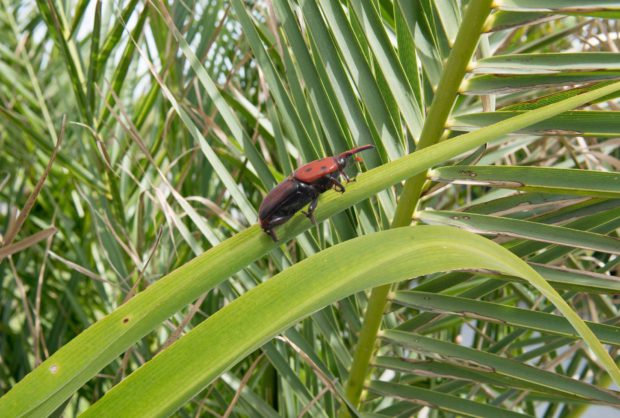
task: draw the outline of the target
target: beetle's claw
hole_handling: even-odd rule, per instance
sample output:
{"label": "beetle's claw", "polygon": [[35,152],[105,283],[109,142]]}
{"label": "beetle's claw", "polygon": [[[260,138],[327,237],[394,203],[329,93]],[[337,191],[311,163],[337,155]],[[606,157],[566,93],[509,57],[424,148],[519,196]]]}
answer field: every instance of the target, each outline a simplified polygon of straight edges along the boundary
{"label": "beetle's claw", "polygon": [[272,229],[265,229],[267,230],[263,230],[272,238],[273,241],[277,243],[278,241],[278,239],[276,235],[274,230]]}
{"label": "beetle's claw", "polygon": [[343,170],[341,173],[345,180],[347,184],[353,181],[355,181],[355,178],[351,179]]}
{"label": "beetle's claw", "polygon": [[313,212],[310,212],[302,211],[302,215],[303,214],[310,220],[313,225],[316,225],[317,223],[314,217],[314,216]]}

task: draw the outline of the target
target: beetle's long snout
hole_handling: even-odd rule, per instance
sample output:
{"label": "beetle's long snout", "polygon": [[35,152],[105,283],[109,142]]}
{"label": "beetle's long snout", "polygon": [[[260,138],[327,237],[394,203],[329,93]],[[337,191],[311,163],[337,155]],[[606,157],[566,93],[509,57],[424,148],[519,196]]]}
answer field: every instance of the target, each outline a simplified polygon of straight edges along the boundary
{"label": "beetle's long snout", "polygon": [[340,154],[338,157],[341,158],[345,159],[355,154],[365,150],[375,148],[373,144],[367,144],[369,145],[365,145],[351,149]]}

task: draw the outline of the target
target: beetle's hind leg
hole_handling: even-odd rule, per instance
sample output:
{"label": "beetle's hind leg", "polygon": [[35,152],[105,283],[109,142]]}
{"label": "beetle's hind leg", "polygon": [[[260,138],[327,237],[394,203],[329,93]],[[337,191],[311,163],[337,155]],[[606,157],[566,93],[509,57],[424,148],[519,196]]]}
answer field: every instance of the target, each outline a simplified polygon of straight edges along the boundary
{"label": "beetle's hind leg", "polygon": [[275,225],[263,226],[261,225],[262,228],[265,233],[271,237],[273,241],[277,243],[278,241],[278,240],[277,236],[273,228],[274,226]]}
{"label": "beetle's hind leg", "polygon": [[274,242],[278,242],[277,236],[274,230],[275,227],[280,225],[284,223],[290,219],[292,215],[284,215],[280,216],[275,216],[271,218],[268,222],[261,222],[261,227],[265,233],[269,235],[273,240]]}
{"label": "beetle's hind leg", "polygon": [[313,225],[317,224],[315,219],[314,216],[314,212],[317,206],[318,202],[318,194],[311,202],[308,207],[308,211],[302,211],[303,214],[310,220]]}
{"label": "beetle's hind leg", "polygon": [[277,243],[278,241],[278,239],[276,235],[274,230],[272,229],[268,229],[264,231],[271,237],[273,241]]}

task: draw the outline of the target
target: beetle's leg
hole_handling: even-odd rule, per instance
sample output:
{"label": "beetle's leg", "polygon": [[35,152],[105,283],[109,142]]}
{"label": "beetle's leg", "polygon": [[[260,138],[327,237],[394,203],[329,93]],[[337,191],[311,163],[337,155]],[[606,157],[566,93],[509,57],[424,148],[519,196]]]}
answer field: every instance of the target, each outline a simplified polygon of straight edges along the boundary
{"label": "beetle's leg", "polygon": [[271,237],[273,241],[277,243],[278,241],[278,239],[276,235],[274,230],[270,228],[268,229],[266,229],[265,232]]}
{"label": "beetle's leg", "polygon": [[312,224],[316,225],[316,221],[313,215],[318,203],[318,198],[320,194],[324,191],[320,187],[313,185],[305,185],[306,193],[313,198],[312,199],[308,207],[308,211],[302,211],[303,214],[308,217]]}
{"label": "beetle's leg", "polygon": [[330,177],[330,180],[337,192],[344,193],[345,191],[345,187],[339,182],[337,178],[333,177]]}
{"label": "beetle's leg", "polygon": [[347,184],[351,182],[355,182],[356,180],[355,178],[351,179],[346,173],[344,170],[340,172],[340,173],[344,178]]}
{"label": "beetle's leg", "polygon": [[278,239],[273,228],[284,223],[290,219],[292,215],[284,215],[282,216],[277,216],[272,218],[267,222],[261,226],[266,234],[267,233],[276,243]]}
{"label": "beetle's leg", "polygon": [[303,214],[308,217],[308,218],[314,226],[315,224],[316,226],[316,221],[313,215],[318,203],[318,194],[311,202],[309,206],[308,207],[308,211],[302,211]]}
{"label": "beetle's leg", "polygon": [[271,225],[261,225],[262,228],[265,233],[271,237],[274,242],[277,242],[278,240],[274,230],[273,231],[273,227],[274,225],[269,224]]}

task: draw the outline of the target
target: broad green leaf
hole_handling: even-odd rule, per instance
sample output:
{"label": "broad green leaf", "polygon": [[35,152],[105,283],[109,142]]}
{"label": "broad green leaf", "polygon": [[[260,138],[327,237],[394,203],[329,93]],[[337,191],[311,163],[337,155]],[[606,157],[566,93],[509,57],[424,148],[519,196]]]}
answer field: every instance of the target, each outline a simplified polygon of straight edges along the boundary
{"label": "broad green leaf", "polygon": [[69,38],[73,37],[73,36],[81,21],[84,15],[84,13],[90,1],[91,0],[79,0],[78,4],[75,6],[75,10],[73,18],[69,32]]}
{"label": "broad green leaf", "polygon": [[99,66],[98,59],[100,45],[101,27],[102,2],[98,0],[95,7],[93,22],[93,27],[91,37],[87,81],[86,90],[87,88],[87,101],[88,105],[91,110],[91,113],[95,114],[96,110],[95,105],[95,92],[96,88],[95,81],[98,76],[96,72]]}
{"label": "broad green leaf", "polygon": [[274,187],[276,183],[264,161],[258,154],[251,139],[241,124],[238,118],[221,94],[217,86],[188,44],[176,27],[172,26],[170,28],[179,43],[180,47],[198,78],[201,84],[213,102],[237,142],[242,145],[245,156],[249,159],[255,169],[263,184],[268,188]]}
{"label": "broad green leaf", "polygon": [[521,12],[501,11],[497,11],[487,18],[485,32],[499,31],[507,29],[546,21],[547,20],[555,19],[558,17],[551,14],[536,12]]}
{"label": "broad green leaf", "polygon": [[[327,94],[331,93],[333,105],[340,108],[346,121],[346,129],[350,130],[353,138],[361,143],[371,140],[373,136],[367,124],[361,105],[351,84],[343,62],[339,57],[316,2],[305,1],[301,4],[303,12],[304,22],[310,29],[310,44],[316,46],[308,51],[313,53],[315,64],[320,77],[324,68],[325,79],[323,83]],[[394,135],[389,141],[384,136],[382,142],[388,151],[392,150],[391,157],[399,155],[396,148],[397,140]],[[292,30],[288,25],[290,25],[289,18],[285,18],[285,29]],[[378,164],[380,160],[374,156],[370,164]],[[292,42],[292,48],[300,47],[300,42]],[[307,83],[313,83],[312,78],[306,80]],[[279,0],[278,4],[283,2]]]}
{"label": "broad green leaf", "polygon": [[567,71],[554,74],[494,74],[480,75],[472,77],[462,83],[460,90],[463,94],[474,95],[504,93],[517,92],[534,88],[557,87],[609,80],[616,80],[620,78],[620,71]]}
{"label": "broad green leaf", "polygon": [[371,2],[355,2],[351,4],[366,35],[379,67],[383,73],[402,114],[405,122],[413,138],[419,138],[422,128],[421,98],[416,96],[410,87],[404,71],[392,47],[388,36],[381,24],[381,20]]}
{"label": "broad green leaf", "polygon": [[253,21],[241,0],[233,0],[232,5],[242,26],[257,61],[265,75],[270,88],[270,93],[274,98],[287,129],[290,133],[295,135],[296,143],[305,160],[308,161],[315,159],[319,154],[319,148],[315,146],[309,137],[306,129],[296,110],[289,93],[285,88],[284,84],[265,48]]}
{"label": "broad green leaf", "polygon": [[[619,200],[602,201],[600,205],[606,204],[612,202],[615,207],[581,217],[578,210],[573,212],[563,213],[559,217],[550,216],[541,216],[538,220],[547,223],[564,222],[567,220],[572,220],[562,227],[572,230],[588,231],[597,235],[605,236],[620,227],[620,210],[618,207]],[[571,251],[575,249],[570,246],[550,246],[543,241],[529,240],[518,240],[509,242],[510,250],[523,257],[530,255],[529,261],[540,263],[548,263],[566,256]],[[543,252],[539,251],[544,248],[547,249]]]}
{"label": "broad green leaf", "polygon": [[[354,35],[352,27],[339,3],[328,1],[319,1],[320,6],[331,29],[336,43],[347,67],[349,75],[357,87],[357,92],[364,102],[372,119],[376,130],[381,135],[382,141],[387,144],[392,143],[396,146],[401,143],[400,134],[390,113],[383,95],[357,40]],[[309,8],[313,9],[314,13],[318,12],[313,1],[303,0],[304,9]],[[402,154],[402,150],[398,149],[398,155]]]}
{"label": "broad green leaf", "polygon": [[[181,106],[172,92],[162,83],[160,86],[163,93],[187,128],[194,139],[199,145],[201,150],[211,165],[217,173],[218,176],[239,207],[245,218],[251,221],[256,219],[256,210],[251,206],[243,192],[239,187],[226,167],[202,134],[187,112]],[[192,214],[193,221],[200,227],[204,235],[211,238],[212,242],[218,241],[209,230],[200,217],[191,212],[195,212],[191,206],[185,202],[184,198],[175,192],[174,188],[171,188],[172,192],[180,203],[188,213]],[[150,70],[156,78],[155,69],[151,66]]]}
{"label": "broad green leaf", "polygon": [[336,149],[335,145],[327,141],[324,132],[321,128],[321,125],[317,110],[308,102],[306,93],[303,85],[301,72],[298,68],[290,51],[288,48],[282,48],[282,57],[278,57],[282,61],[281,65],[284,73],[283,81],[287,86],[290,93],[292,104],[299,115],[299,118],[308,134],[308,138],[314,140],[313,144],[318,150],[318,156],[326,155],[327,144],[330,144],[331,149]]}
{"label": "broad green leaf", "polygon": [[399,2],[395,0],[394,5],[395,29],[398,46],[397,53],[404,70],[413,94],[419,99],[418,101],[424,105],[419,106],[425,113],[425,102],[424,93],[422,87],[422,77],[421,70],[418,63],[418,55],[415,42],[414,37],[409,30],[407,22]]}
{"label": "broad green leaf", "polygon": [[[155,415],[171,413],[230,367],[269,340],[304,317],[327,305],[348,295],[367,288],[436,271],[469,268],[485,268],[523,277],[545,294],[580,332],[606,365],[611,364],[611,372],[620,374],[612,360],[589,329],[550,286],[527,265],[502,247],[476,235],[455,229],[442,227],[404,227],[363,236],[329,248],[293,266],[248,292],[220,310],[119,384],[88,410],[84,416],[131,416],[137,414]],[[531,376],[548,375],[550,379],[553,374],[493,356],[493,366],[502,366],[509,361],[512,368],[527,370]],[[602,395],[599,390],[591,390],[590,396],[615,402],[617,398],[612,395]],[[486,360],[492,355],[461,347]],[[565,388],[557,381],[560,377],[554,377],[556,387]],[[384,336],[389,337],[398,331],[386,331]],[[353,266],[350,261],[353,256],[358,260]],[[438,346],[454,344],[434,342]]]}
{"label": "broad green leaf", "polygon": [[589,397],[598,401],[616,405],[620,405],[620,395],[615,392],[599,388],[569,377],[533,367],[515,360],[454,343],[435,339],[412,333],[395,330],[387,330],[382,333],[382,337],[392,343],[409,348],[426,357],[439,357],[460,363],[464,362],[475,365],[483,370],[492,371],[507,377],[512,377],[539,385],[547,386],[557,391],[564,391],[572,394],[575,389],[579,387],[579,395]]}
{"label": "broad green leaf", "polygon": [[[221,379],[228,384],[232,390],[236,393],[240,392],[240,396],[239,401],[245,408],[247,416],[258,416],[268,418],[280,418],[280,415],[262,398],[251,391],[246,384],[244,386],[240,380],[229,374],[224,374]],[[231,406],[226,404],[226,400],[222,398],[222,404],[227,407]],[[236,408],[234,412],[238,412]]]}
{"label": "broad green leaf", "polygon": [[544,213],[555,209],[554,205],[561,202],[572,201],[583,201],[584,197],[557,194],[537,193],[516,193],[506,196],[483,202],[474,202],[466,207],[467,212],[483,214],[495,214],[518,218],[528,218],[542,212]]}
{"label": "broad green leaf", "polygon": [[394,397],[398,399],[404,399],[417,404],[435,406],[439,409],[454,414],[456,416],[479,417],[479,418],[497,416],[515,418],[522,418],[531,416],[493,406],[472,401],[455,396],[439,393],[433,390],[393,383],[380,381],[371,381],[369,387],[370,391],[389,397]]}
{"label": "broad green leaf", "polygon": [[[564,90],[561,90],[547,95],[523,102],[511,104],[507,106],[502,107],[500,111],[525,110],[530,110],[538,108],[542,106],[557,102],[581,93],[587,91],[591,90],[613,83],[613,81],[602,81],[604,82],[595,83]],[[618,93],[598,99],[592,103],[604,102],[618,97]]]}
{"label": "broad green leaf", "polygon": [[[293,371],[287,363],[287,359],[279,353],[274,344],[268,344],[263,345],[262,349],[278,372],[289,384],[295,388],[295,392],[302,400],[306,404],[310,404],[313,396],[301,380]],[[328,417],[327,415],[320,405],[314,405],[313,409],[310,409],[312,416]]]}
{"label": "broad green leaf", "polygon": [[[568,400],[572,402],[605,403],[596,400],[588,395],[578,396],[583,385],[575,384],[572,389],[576,393],[568,393],[564,391],[559,391],[548,385],[542,385],[527,379],[519,379],[513,376],[509,377],[489,369],[466,363],[456,364],[452,361],[411,359],[407,359],[388,357],[380,357],[375,360],[376,367],[405,372],[413,375],[434,376],[462,380],[472,383],[506,387],[536,392],[540,397],[542,394],[558,396],[564,402]],[[604,390],[603,395],[609,395]],[[587,389],[596,389],[591,386]]]}
{"label": "broad green leaf", "polygon": [[[562,317],[546,313],[494,303],[459,297],[436,294],[426,292],[406,291],[396,292],[392,299],[396,303],[416,309],[438,313],[451,313],[468,318],[480,319],[484,321],[504,323],[532,330],[578,338],[578,336],[567,321]],[[620,327],[594,323],[585,321],[587,325],[591,328],[601,342],[620,346]]]}
{"label": "broad green leaf", "polygon": [[542,3],[536,0],[498,0],[495,6],[501,10],[522,11],[532,11],[590,15],[611,18],[616,18],[620,16],[620,2],[612,0],[595,0],[591,1],[585,0],[549,0]]}
{"label": "broad green leaf", "polygon": [[[119,62],[117,64],[104,102],[101,110],[101,114],[98,119],[97,125],[98,131],[107,120],[111,112],[110,109],[114,107],[117,98],[128,76],[129,67],[134,57],[135,53],[136,44],[144,28],[149,12],[149,7],[147,3],[143,8],[139,16],[138,21],[129,35],[129,41],[126,43],[125,48]],[[93,71],[93,76],[97,76]]]}
{"label": "broad green leaf", "polygon": [[448,41],[450,45],[453,45],[456,39],[461,19],[462,9],[458,1],[454,0],[450,0],[442,2],[435,2],[434,5],[440,18],[442,27],[446,35]]}
{"label": "broad green leaf", "polygon": [[87,107],[86,94],[84,90],[85,82],[85,77],[78,51],[76,50],[75,43],[65,38],[65,28],[62,21],[59,16],[59,11],[55,3],[42,0],[37,0],[37,4],[44,18],[47,25],[48,31],[53,38],[57,48],[60,50],[64,58],[64,63],[67,67],[75,97],[78,104],[78,109],[82,116],[83,120],[88,121],[90,117],[89,107]]}
{"label": "broad green leaf", "polygon": [[408,29],[415,42],[419,57],[426,74],[425,75],[433,87],[437,86],[442,72],[442,51],[435,46],[428,19],[428,15],[422,9],[421,2],[414,2],[407,0],[396,0],[398,4],[398,12],[402,12],[405,22],[407,23]]}
{"label": "broad green leaf", "polygon": [[620,281],[614,280],[613,276],[599,273],[539,264],[534,263],[529,264],[550,283],[556,288],[560,289],[578,291],[593,293],[598,292],[603,294],[608,293],[614,294],[620,292]]}
{"label": "broad green leaf", "polygon": [[[97,67],[94,71],[95,76],[101,74],[101,70],[106,64],[113,51],[121,41],[122,35],[131,16],[134,12],[138,4],[138,0],[130,0],[120,13],[120,17],[115,23],[103,42],[97,57]],[[97,77],[94,81],[98,81]]]}
{"label": "broad green leaf", "polygon": [[[518,131],[522,133],[542,135],[585,136],[602,137],[614,137],[620,135],[620,112],[610,111],[570,111]],[[516,110],[504,111],[478,113],[456,116],[449,126],[456,131],[468,131],[512,117],[522,112]]]}
{"label": "broad green leaf", "polygon": [[[283,27],[290,45],[291,50],[299,64],[299,69],[303,76],[304,81],[309,92],[309,97],[321,121],[325,133],[335,152],[341,152],[345,150],[346,146],[345,133],[337,118],[337,113],[334,107],[336,104],[329,100],[328,94],[310,53],[290,6],[285,0],[277,0],[274,4],[282,22]],[[359,136],[354,135],[355,139]]]}
{"label": "broad green leaf", "polygon": [[428,173],[431,180],[449,183],[475,185],[514,189],[523,191],[606,198],[620,198],[620,172],[610,172],[542,167],[496,166],[449,166],[432,170]]}
{"label": "broad green leaf", "polygon": [[465,229],[479,233],[526,238],[537,241],[560,245],[587,249],[615,254],[620,254],[620,240],[614,237],[564,227],[529,221],[450,211],[422,211],[415,214],[416,218],[426,223],[456,226]]}
{"label": "broad green leaf", "polygon": [[[36,107],[38,105],[42,114],[42,120],[38,124],[39,116],[34,117],[27,121],[14,110],[0,107],[0,116],[4,116],[6,125],[14,125],[16,132],[29,134],[39,148],[43,150],[46,156],[50,154],[58,140],[56,129],[41,86],[33,66],[29,59],[22,60],[20,55],[12,55],[10,59],[24,67],[30,79],[34,95],[19,81],[20,78],[11,66],[6,66],[0,59],[0,67],[3,73],[10,81],[10,96],[13,97],[17,91]],[[102,186],[89,170],[84,168],[79,162],[69,158],[62,153],[58,157],[58,163],[64,165],[73,173],[84,180],[90,185],[100,190]],[[6,19],[16,38],[20,37],[17,23],[11,14],[7,12]],[[25,58],[29,50],[20,48],[22,54]],[[47,128],[48,139],[42,131],[44,125]],[[6,0],[2,2],[6,10],[10,10]],[[36,126],[41,125],[41,130]]]}
{"label": "broad green leaf", "polygon": [[610,72],[620,70],[620,54],[609,52],[595,52],[591,53],[557,53],[535,54],[511,54],[494,56],[482,59],[477,61],[472,71],[479,74],[554,74],[569,71],[597,71]]}
{"label": "broad green leaf", "polygon": [[547,48],[557,43],[561,42],[568,37],[574,36],[580,32],[585,25],[589,24],[588,20],[582,21],[556,31],[551,31],[543,36],[536,37],[529,42],[524,43],[518,42],[507,46],[507,52],[512,53],[527,53],[538,52]]}

